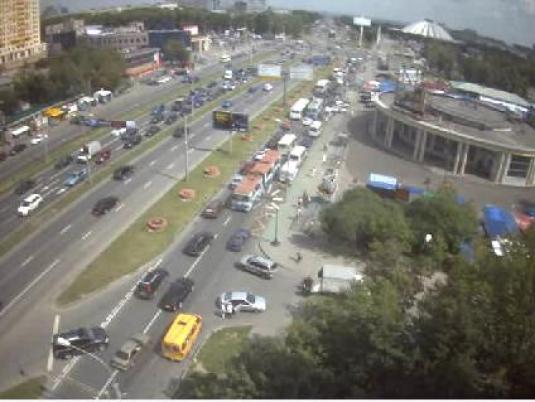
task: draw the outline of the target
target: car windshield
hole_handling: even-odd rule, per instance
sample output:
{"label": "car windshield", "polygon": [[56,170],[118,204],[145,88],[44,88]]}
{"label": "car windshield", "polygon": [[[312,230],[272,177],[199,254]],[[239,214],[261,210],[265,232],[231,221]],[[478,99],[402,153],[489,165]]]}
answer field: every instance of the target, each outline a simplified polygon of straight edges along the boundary
{"label": "car windshield", "polygon": [[31,202],[25,200],[25,201],[22,202],[22,206],[25,207],[27,207],[31,205]]}
{"label": "car windshield", "polygon": [[252,304],[256,303],[255,302],[255,298],[256,299],[254,295],[250,293],[247,293],[246,300]]}
{"label": "car windshield", "polygon": [[117,351],[116,355],[119,359],[124,360],[128,360],[129,358],[129,354],[121,350],[120,350],[118,351]]}

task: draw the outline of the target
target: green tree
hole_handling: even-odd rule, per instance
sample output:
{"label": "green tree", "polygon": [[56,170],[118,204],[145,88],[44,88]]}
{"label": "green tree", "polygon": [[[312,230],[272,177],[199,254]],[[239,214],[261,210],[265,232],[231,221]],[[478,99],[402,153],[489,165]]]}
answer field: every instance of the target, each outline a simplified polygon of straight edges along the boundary
{"label": "green tree", "polygon": [[322,227],[329,238],[341,240],[363,251],[368,251],[373,241],[384,242],[390,239],[395,239],[399,244],[401,250],[406,250],[412,237],[401,206],[393,201],[383,199],[367,189],[356,189],[345,192],[340,201],[326,208],[321,212],[320,219]]}
{"label": "green tree", "polygon": [[462,241],[471,239],[476,235],[478,223],[476,213],[472,205],[457,202],[457,193],[452,189],[443,185],[434,195],[419,198],[409,204],[406,210],[406,215],[414,234],[415,248],[420,251],[425,247],[424,241],[426,234],[430,234],[445,241],[448,251],[456,253]]}
{"label": "green tree", "polygon": [[171,61],[180,62],[186,64],[190,62],[191,58],[191,52],[183,46],[181,42],[177,40],[171,39],[166,42],[163,48],[164,54],[167,60]]}

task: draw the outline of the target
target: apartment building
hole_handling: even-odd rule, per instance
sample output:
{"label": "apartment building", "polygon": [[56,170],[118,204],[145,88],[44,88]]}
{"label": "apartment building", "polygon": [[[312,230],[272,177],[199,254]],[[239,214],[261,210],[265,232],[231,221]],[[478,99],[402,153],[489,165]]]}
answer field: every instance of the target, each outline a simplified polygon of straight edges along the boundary
{"label": "apartment building", "polygon": [[21,65],[26,61],[33,61],[45,55],[46,48],[46,44],[41,42],[40,31],[39,0],[0,0],[0,66],[7,68],[15,67]]}

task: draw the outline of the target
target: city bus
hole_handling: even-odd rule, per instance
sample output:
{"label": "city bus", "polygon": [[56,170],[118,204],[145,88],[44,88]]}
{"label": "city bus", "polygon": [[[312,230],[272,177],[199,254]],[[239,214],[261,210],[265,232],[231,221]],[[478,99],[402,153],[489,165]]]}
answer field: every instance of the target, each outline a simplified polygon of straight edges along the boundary
{"label": "city bus", "polygon": [[304,117],[303,114],[304,111],[308,105],[310,101],[306,98],[299,98],[292,107],[289,114],[289,118],[292,120],[300,120]]}
{"label": "city bus", "polygon": [[202,326],[202,318],[198,315],[192,314],[180,313],[175,318],[170,325],[161,343],[161,348],[163,356],[174,361],[180,361],[187,357],[200,333]]}

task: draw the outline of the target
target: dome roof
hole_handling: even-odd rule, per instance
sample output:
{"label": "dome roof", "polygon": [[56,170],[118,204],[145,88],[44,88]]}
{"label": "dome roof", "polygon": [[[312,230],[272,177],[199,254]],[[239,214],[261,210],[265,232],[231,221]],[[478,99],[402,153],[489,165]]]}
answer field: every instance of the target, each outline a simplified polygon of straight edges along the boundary
{"label": "dome roof", "polygon": [[449,33],[441,26],[433,21],[424,20],[405,26],[401,31],[408,34],[417,35],[430,38],[447,41],[453,41],[453,39]]}

